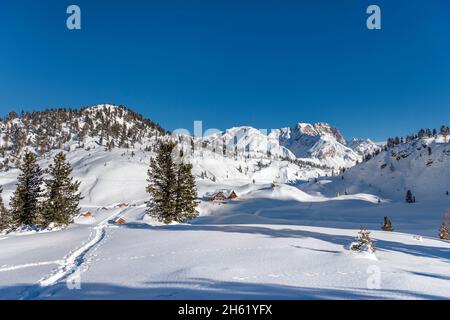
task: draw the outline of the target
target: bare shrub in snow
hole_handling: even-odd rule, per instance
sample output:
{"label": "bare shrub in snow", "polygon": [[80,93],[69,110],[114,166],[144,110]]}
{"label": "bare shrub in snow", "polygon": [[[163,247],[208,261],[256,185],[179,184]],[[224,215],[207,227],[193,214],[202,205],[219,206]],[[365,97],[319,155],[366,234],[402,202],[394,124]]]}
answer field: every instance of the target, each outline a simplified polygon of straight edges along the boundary
{"label": "bare shrub in snow", "polygon": [[362,227],[361,226],[361,230],[358,232],[357,241],[352,243],[350,247],[352,251],[364,252],[373,253],[376,251],[373,245],[373,241],[370,237],[370,233],[366,228]]}

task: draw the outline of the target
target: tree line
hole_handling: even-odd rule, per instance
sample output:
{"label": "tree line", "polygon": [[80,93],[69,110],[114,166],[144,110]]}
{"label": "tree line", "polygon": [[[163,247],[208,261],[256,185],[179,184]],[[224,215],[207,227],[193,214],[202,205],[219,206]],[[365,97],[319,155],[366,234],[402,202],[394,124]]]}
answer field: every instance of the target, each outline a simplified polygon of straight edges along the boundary
{"label": "tree line", "polygon": [[415,134],[404,137],[398,137],[392,138],[392,137],[387,140],[386,148],[392,148],[401,144],[405,143],[409,143],[426,138],[436,138],[440,135],[445,138],[445,142],[448,142],[448,137],[450,134],[450,129],[447,125],[442,125],[439,131],[436,129],[421,129]]}
{"label": "tree line", "polygon": [[[58,226],[63,226],[72,222],[74,217],[79,213],[79,202],[82,198],[78,191],[80,183],[79,181],[74,181],[71,175],[72,169],[63,152],[57,154],[47,170],[42,170],[38,164],[36,156],[31,152],[26,152],[19,167],[20,173],[17,179],[16,189],[10,201],[10,209],[6,209],[1,196],[2,189],[0,187],[0,231],[11,230],[24,226],[33,226],[45,228],[51,225]],[[44,179],[44,172],[48,173],[49,179]]]}
{"label": "tree line", "polygon": [[[51,225],[56,226],[64,226],[70,224],[80,211],[79,204],[82,197],[78,191],[80,183],[71,177],[72,169],[63,152],[58,153],[46,171],[42,170],[38,164],[35,154],[31,152],[26,152],[19,167],[20,173],[17,179],[16,189],[10,201],[10,209],[5,208],[1,195],[2,190],[0,186],[0,231],[12,230],[25,226],[46,228]],[[156,149],[156,156],[150,160],[146,190],[150,196],[146,213],[152,217],[166,224],[174,222],[186,222],[198,216],[196,208],[198,204],[196,187],[191,164],[185,163],[181,160],[177,162],[174,154],[182,160],[183,152],[176,149],[177,144],[171,141],[160,142]],[[48,174],[50,178],[44,179],[44,172]]]}
{"label": "tree line", "polygon": [[1,136],[0,145],[0,156],[4,159],[0,164],[0,169],[7,170],[11,164],[19,165],[24,149],[31,148],[36,154],[41,155],[51,150],[58,149],[64,149],[66,144],[71,141],[76,141],[81,148],[88,137],[96,139],[99,145],[109,150],[119,147],[124,148],[131,148],[137,143],[142,143],[146,138],[163,136],[168,133],[158,124],[123,106],[93,106],[79,109],[64,108],[56,109],[47,109],[42,111],[22,112],[18,114],[12,111],[5,117],[0,119]]}

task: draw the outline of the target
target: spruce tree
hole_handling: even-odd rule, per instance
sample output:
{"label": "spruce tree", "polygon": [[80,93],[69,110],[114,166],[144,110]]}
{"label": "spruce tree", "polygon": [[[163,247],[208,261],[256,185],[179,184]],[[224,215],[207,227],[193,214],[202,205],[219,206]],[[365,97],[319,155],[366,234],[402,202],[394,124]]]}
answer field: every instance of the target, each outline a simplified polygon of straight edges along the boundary
{"label": "spruce tree", "polygon": [[42,194],[41,186],[43,182],[42,171],[37,162],[36,156],[30,152],[26,152],[22,162],[19,166],[20,173],[18,177],[17,187],[11,199],[10,204],[13,222],[16,226],[25,225],[31,225],[39,222],[41,217],[39,209],[39,199]]}
{"label": "spruce tree", "polygon": [[4,205],[2,195],[3,189],[0,185],[0,232],[1,232],[10,228],[11,226],[11,219],[10,212],[6,209]]}
{"label": "spruce tree", "polygon": [[198,204],[196,200],[197,198],[197,194],[195,182],[195,178],[192,173],[192,165],[188,164],[180,163],[177,168],[177,187],[175,192],[176,194],[176,210],[175,221],[180,222],[185,222],[194,218],[198,216],[196,209]]}
{"label": "spruce tree", "polygon": [[411,191],[412,190],[408,190],[406,194],[406,199],[405,199],[407,203],[411,203],[415,202],[414,199],[413,195]]}
{"label": "spruce tree", "polygon": [[147,205],[148,205],[147,213],[159,221],[169,224],[174,221],[177,222],[185,222],[197,216],[196,208],[197,204],[197,194],[195,184],[195,179],[192,173],[192,165],[181,162],[179,165],[175,163],[172,156],[175,152],[176,144],[172,142],[163,142],[158,146],[156,158],[152,158],[150,162],[150,167],[148,171],[148,185],[146,190],[150,194],[151,198]]}
{"label": "spruce tree", "polygon": [[46,188],[45,201],[43,205],[43,215],[45,227],[52,223],[54,223],[59,226],[67,225],[72,222],[74,217],[80,212],[79,202],[82,198],[80,193],[78,191],[80,185],[80,181],[74,181],[72,177],[70,176],[73,170],[70,165],[66,160],[64,153],[60,152],[55,156],[54,161],[49,167],[50,179],[45,181]]}
{"label": "spruce tree", "polygon": [[176,166],[172,158],[172,153],[176,145],[172,142],[161,142],[156,151],[157,152],[156,157],[150,160],[150,167],[148,171],[148,185],[146,190],[151,196],[150,200],[147,204],[148,208],[147,213],[152,217],[167,224],[171,223],[175,218],[175,210],[176,196],[175,192],[177,179],[176,174]]}
{"label": "spruce tree", "polygon": [[384,217],[384,223],[382,227],[382,230],[392,232],[394,230],[392,224],[391,220],[387,217]]}

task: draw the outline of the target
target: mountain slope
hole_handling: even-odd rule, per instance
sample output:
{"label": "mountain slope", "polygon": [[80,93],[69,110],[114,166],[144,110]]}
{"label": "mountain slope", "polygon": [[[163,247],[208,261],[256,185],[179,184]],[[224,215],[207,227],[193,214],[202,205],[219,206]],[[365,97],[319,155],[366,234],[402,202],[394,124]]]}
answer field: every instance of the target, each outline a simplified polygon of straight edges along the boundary
{"label": "mountain slope", "polygon": [[411,190],[418,201],[437,199],[450,199],[445,193],[450,190],[450,144],[444,142],[441,136],[434,138],[420,139],[410,143],[404,143],[382,151],[371,159],[348,170],[340,177],[306,185],[302,187],[310,192],[319,192],[329,195],[349,193],[350,194],[363,192],[377,195],[382,198],[400,201],[404,201],[407,190]]}
{"label": "mountain slope", "polygon": [[0,138],[1,144],[0,153],[0,169],[7,170],[19,161],[24,150],[30,150],[42,156],[48,151],[56,149],[69,151],[74,147],[84,148],[86,143],[86,147],[103,147],[110,149],[117,147],[127,148],[137,145],[141,145],[155,140],[160,136],[168,133],[153,121],[144,118],[126,107],[106,104],[78,109],[48,109],[43,111],[17,114],[12,112],[0,122]]}
{"label": "mountain slope", "polygon": [[346,142],[347,147],[351,148],[353,150],[362,157],[375,154],[376,152],[381,150],[380,146],[379,146],[373,142],[369,139],[364,139],[354,138],[349,141]]}
{"label": "mountain slope", "polygon": [[351,149],[345,146],[345,140],[339,130],[325,123],[311,124],[300,123],[291,128],[284,128],[272,131],[271,137],[278,139],[281,145],[287,148],[298,158],[308,158],[315,159],[326,165],[337,169],[343,167],[351,167],[357,162],[361,160],[361,156]]}

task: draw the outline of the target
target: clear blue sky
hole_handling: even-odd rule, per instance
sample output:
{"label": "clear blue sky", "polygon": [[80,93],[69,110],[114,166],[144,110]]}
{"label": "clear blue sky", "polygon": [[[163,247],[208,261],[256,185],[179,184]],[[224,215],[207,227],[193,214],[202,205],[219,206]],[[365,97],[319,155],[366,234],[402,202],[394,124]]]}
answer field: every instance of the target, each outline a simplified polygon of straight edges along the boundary
{"label": "clear blue sky", "polygon": [[[111,1],[101,0],[47,1],[1,0],[0,7],[0,112],[3,116],[10,110],[29,110],[50,107],[77,107],[105,102],[125,105],[158,122],[167,129],[185,128],[192,130],[193,120],[203,120],[204,127],[221,129],[239,125],[250,125],[268,129],[292,125],[297,122],[328,122],[340,128],[346,137],[358,136],[381,140],[391,135],[405,135],[421,127],[437,127],[444,123],[450,124],[450,2],[446,0],[323,0],[293,1],[197,0]],[[382,8],[382,31],[369,31],[366,27],[366,7],[375,3]],[[82,31],[66,30],[66,7],[71,4],[80,5],[82,13]]]}

